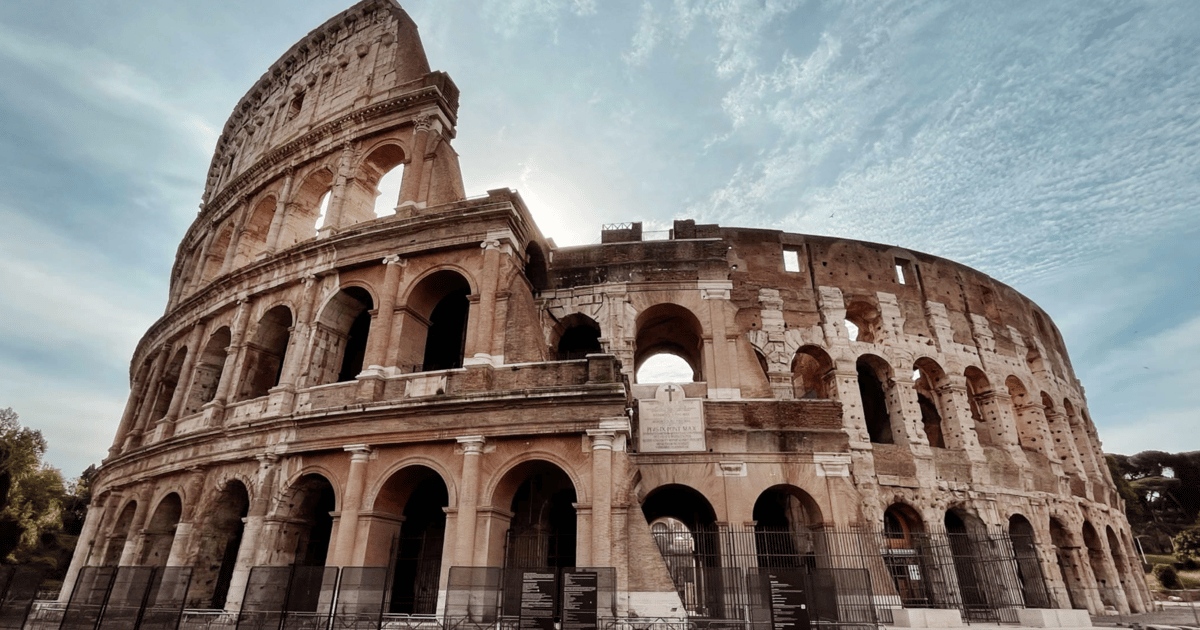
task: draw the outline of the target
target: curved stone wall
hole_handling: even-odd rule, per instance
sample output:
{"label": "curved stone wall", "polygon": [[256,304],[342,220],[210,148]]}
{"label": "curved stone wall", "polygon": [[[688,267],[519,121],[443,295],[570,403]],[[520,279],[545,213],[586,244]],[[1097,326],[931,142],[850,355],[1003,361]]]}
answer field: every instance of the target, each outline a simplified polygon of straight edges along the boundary
{"label": "curved stone wall", "polygon": [[[924,253],[843,239],[677,221],[667,240],[643,240],[640,223],[605,227],[599,246],[557,247],[542,235],[516,192],[504,189],[466,199],[453,148],[458,90],[444,73],[429,71],[414,24],[393,1],[366,0],[324,24],[287,52],[240,101],[217,146],[199,216],[179,246],[166,314],[142,337],[131,363],[131,394],[100,476],[67,584],[86,565],[193,566],[188,606],[238,609],[251,567],[270,565],[387,566],[394,577],[392,612],[446,612],[451,567],[523,567],[525,537],[558,550],[535,559],[548,566],[613,567],[620,615],[671,615],[692,607],[660,534],[678,525],[698,536],[690,553],[700,559],[706,527],[742,542],[714,544],[705,566],[747,569],[773,562],[760,547],[768,525],[806,536],[852,529],[882,532],[889,543],[867,563],[877,607],[933,607],[952,590],[962,602],[973,579],[963,572],[934,589],[918,572],[888,575],[911,536],[1002,533],[1006,547],[974,552],[1043,574],[1048,601],[1018,592],[989,596],[989,606],[1143,610],[1149,604],[1126,521],[1060,334],[1047,314],[1012,288],[965,266]],[[691,383],[638,383],[637,367],[659,352],[681,357],[692,369]],[[378,180],[394,168],[404,169],[399,196],[377,217]]]}

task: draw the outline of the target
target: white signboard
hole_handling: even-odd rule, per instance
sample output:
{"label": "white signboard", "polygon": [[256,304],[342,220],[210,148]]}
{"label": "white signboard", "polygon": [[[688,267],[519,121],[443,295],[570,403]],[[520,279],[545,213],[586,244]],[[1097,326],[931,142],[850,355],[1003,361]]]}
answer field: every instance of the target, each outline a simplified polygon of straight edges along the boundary
{"label": "white signboard", "polygon": [[683,388],[677,385],[670,384],[659,387],[653,400],[645,399],[639,401],[639,452],[682,452],[707,450],[704,435],[703,400],[685,398]]}

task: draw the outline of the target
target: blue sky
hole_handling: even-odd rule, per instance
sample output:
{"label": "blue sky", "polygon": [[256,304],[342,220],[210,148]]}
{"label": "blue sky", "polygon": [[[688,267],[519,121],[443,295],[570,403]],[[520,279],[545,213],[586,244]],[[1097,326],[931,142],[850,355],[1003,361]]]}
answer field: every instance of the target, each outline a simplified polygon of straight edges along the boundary
{"label": "blue sky", "polygon": [[[1200,450],[1200,157],[1200,2],[1079,0],[1050,2],[689,0],[602,3],[597,0],[429,1],[403,3],[418,25],[432,66],[450,73],[462,91],[457,141],[469,195],[507,186],[521,191],[546,234],[562,245],[595,242],[602,223],[642,220],[650,230],[680,218],[891,243],[957,260],[1015,287],[1045,308],[1061,327],[1107,452]],[[162,313],[175,247],[195,216],[211,151],[231,108],[268,66],[307,32],[350,4],[325,0],[179,3],[60,1],[0,4],[0,268],[0,407],[11,406],[50,439],[49,461],[71,477],[106,454],[127,396],[129,359],[140,334]]]}

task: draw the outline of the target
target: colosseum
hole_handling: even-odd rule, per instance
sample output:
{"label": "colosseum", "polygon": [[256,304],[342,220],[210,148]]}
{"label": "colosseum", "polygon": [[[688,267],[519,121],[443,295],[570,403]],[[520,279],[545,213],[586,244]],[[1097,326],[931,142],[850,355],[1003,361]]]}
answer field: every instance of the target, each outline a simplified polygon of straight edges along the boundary
{"label": "colosseum", "polygon": [[[503,188],[467,198],[454,147],[459,89],[446,73],[430,69],[415,24],[394,0],[364,0],[319,26],[281,56],[237,103],[215,148],[199,214],[178,247],[165,313],[145,334],[131,359],[131,395],[94,486],[94,499],[61,596],[69,616],[172,610],[189,625],[208,613],[240,627],[299,627],[300,619],[330,627],[611,628],[679,628],[701,622],[757,627],[866,626],[948,627],[979,621],[1049,627],[1090,626],[1087,614],[1140,612],[1150,605],[1130,531],[1061,335],[1043,310],[1009,286],[953,261],[897,247],[837,238],[676,221],[668,234],[649,234],[638,222],[602,227],[598,244],[562,248],[540,232],[518,192]],[[690,376],[674,383],[642,382],[638,368],[664,354],[685,362]],[[398,197],[378,192],[384,177],[400,182]]]}

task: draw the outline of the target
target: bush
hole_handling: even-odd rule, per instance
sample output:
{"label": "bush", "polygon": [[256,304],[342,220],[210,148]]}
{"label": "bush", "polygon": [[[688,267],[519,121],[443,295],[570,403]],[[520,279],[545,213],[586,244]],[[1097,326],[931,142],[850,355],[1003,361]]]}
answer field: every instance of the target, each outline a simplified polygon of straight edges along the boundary
{"label": "bush", "polygon": [[1177,562],[1182,563],[1195,562],[1194,558],[1200,557],[1200,526],[1194,526],[1184,530],[1175,536],[1172,540],[1174,555]]}
{"label": "bush", "polygon": [[1183,588],[1175,569],[1172,565],[1164,564],[1156,564],[1153,569],[1153,575],[1165,589],[1173,590]]}

